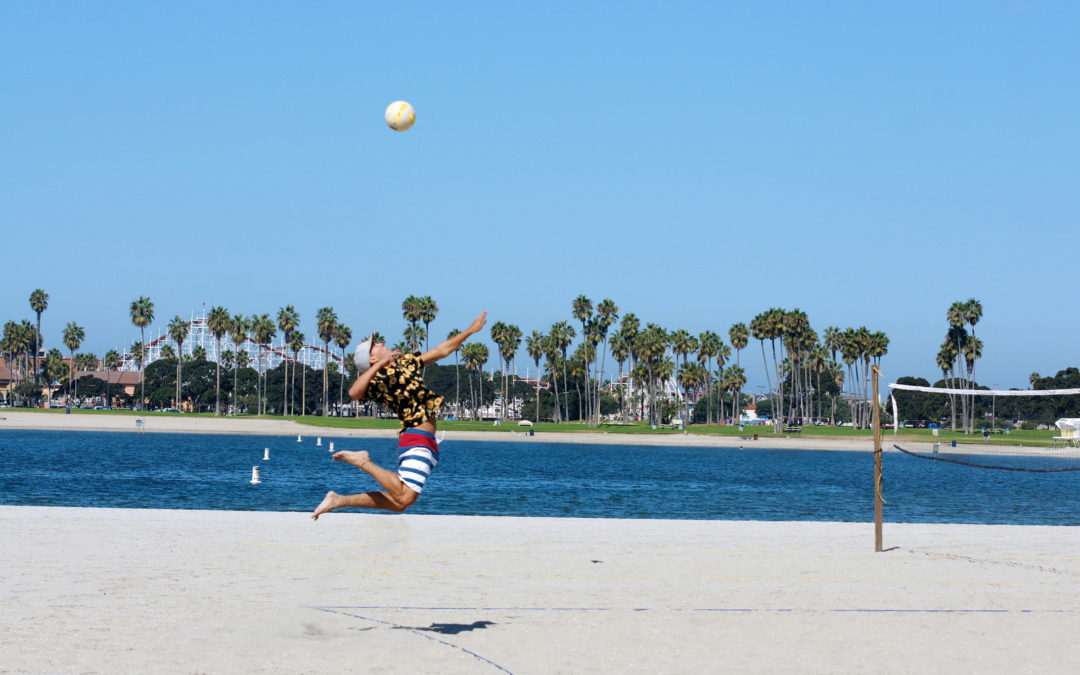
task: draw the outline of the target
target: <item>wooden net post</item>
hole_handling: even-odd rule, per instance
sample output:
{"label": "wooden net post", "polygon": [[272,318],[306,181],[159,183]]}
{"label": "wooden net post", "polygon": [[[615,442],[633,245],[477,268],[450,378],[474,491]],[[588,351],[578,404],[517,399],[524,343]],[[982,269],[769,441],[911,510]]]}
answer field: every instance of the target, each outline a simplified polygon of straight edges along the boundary
{"label": "wooden net post", "polygon": [[883,548],[883,505],[882,482],[882,441],[879,398],[879,378],[880,372],[876,364],[872,369],[872,422],[874,447],[873,451],[874,461],[874,515],[875,537],[875,552],[881,552]]}

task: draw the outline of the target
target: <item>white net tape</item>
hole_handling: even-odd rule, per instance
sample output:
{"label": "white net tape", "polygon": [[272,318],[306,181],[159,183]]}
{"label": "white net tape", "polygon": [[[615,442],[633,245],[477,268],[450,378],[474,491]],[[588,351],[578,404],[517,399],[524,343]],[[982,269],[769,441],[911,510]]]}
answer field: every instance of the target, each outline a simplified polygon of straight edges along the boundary
{"label": "white net tape", "polygon": [[892,383],[888,385],[890,389],[895,389],[938,394],[946,394],[972,396],[1022,396],[1026,397],[1035,396],[1049,396],[1072,395],[1080,394],[1080,389],[1019,390],[962,389],[943,388]]}

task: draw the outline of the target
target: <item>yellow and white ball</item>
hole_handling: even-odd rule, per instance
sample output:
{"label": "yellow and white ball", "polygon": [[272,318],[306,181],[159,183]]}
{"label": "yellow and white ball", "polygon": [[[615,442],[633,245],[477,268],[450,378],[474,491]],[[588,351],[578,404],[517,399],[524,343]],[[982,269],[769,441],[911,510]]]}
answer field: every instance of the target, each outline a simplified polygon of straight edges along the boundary
{"label": "yellow and white ball", "polygon": [[402,132],[406,131],[412,127],[415,121],[415,112],[413,106],[405,101],[395,101],[388,106],[385,113],[385,120],[388,126],[395,131]]}

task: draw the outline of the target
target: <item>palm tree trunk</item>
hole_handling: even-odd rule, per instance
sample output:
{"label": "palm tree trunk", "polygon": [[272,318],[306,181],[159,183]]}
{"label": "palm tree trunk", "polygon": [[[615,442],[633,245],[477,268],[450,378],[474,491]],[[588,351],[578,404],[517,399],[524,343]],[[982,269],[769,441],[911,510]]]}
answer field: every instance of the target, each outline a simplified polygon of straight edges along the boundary
{"label": "palm tree trunk", "polygon": [[535,415],[535,422],[539,423],[540,407],[540,388],[539,365],[539,361],[536,361],[536,370],[535,374],[536,378]]}
{"label": "palm tree trunk", "polygon": [[145,406],[145,329],[140,327],[141,338],[139,359],[140,367],[140,395],[139,410],[143,410]]}
{"label": "palm tree trunk", "polygon": [[216,340],[217,346],[215,364],[216,368],[215,385],[215,415],[220,417],[220,367],[221,349],[220,340]]}
{"label": "palm tree trunk", "polygon": [[323,376],[323,393],[322,416],[324,417],[328,416],[328,341],[324,341],[324,353]]}

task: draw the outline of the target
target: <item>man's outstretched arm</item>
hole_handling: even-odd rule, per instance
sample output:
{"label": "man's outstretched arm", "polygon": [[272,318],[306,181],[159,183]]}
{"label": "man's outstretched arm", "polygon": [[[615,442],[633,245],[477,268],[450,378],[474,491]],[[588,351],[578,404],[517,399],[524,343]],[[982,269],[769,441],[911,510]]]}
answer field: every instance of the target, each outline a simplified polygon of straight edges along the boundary
{"label": "man's outstretched arm", "polygon": [[464,342],[471,336],[479,332],[484,327],[486,320],[487,312],[483,312],[480,316],[475,319],[464,331],[448,339],[436,347],[421,355],[422,362],[426,365],[434,363],[452,354],[459,349]]}

